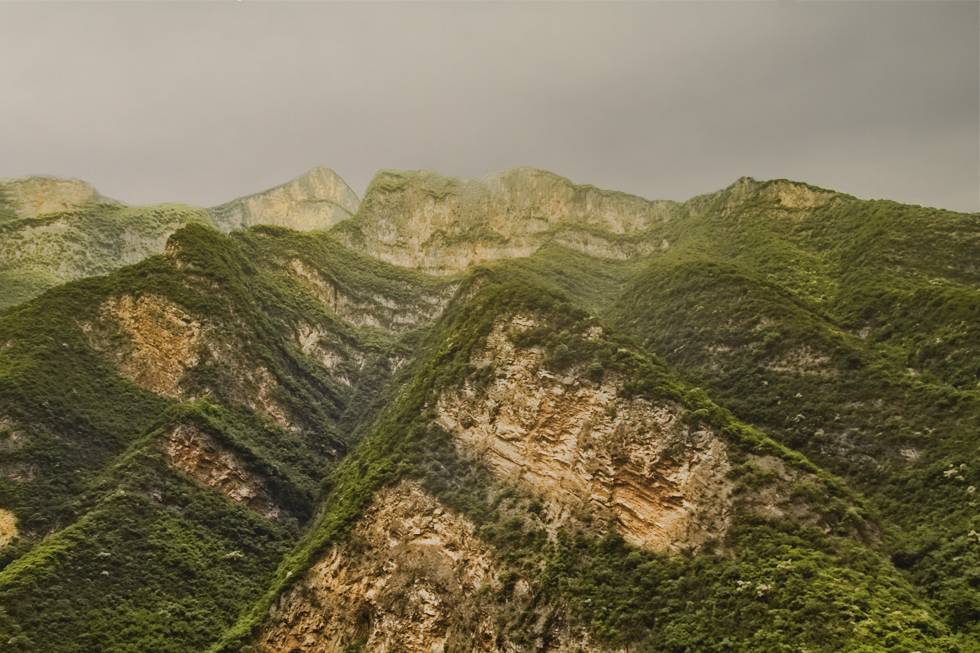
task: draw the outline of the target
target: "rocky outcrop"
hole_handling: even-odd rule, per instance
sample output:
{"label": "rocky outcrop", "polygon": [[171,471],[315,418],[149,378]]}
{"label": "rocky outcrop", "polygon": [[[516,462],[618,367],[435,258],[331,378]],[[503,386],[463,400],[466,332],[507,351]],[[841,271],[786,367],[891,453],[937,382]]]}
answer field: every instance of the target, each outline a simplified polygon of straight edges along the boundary
{"label": "rocky outcrop", "polygon": [[665,201],[652,202],[635,196],[578,185],[560,176],[537,169],[523,167],[477,179],[459,180],[431,170],[406,172],[380,171],[368,187],[356,218],[332,232],[345,243],[388,262],[441,275],[451,274],[481,262],[528,256],[548,241],[556,241],[589,254],[623,259],[653,250],[653,244],[626,237],[668,219],[677,204]]}
{"label": "rocky outcrop", "polygon": [[765,185],[760,194],[765,199],[777,202],[780,208],[796,210],[807,209],[815,209],[826,205],[841,196],[837,192],[813,186],[803,183],[784,180],[775,180]]}
{"label": "rocky outcrop", "polygon": [[[172,399],[182,398],[184,394],[181,384],[183,373],[199,363],[202,331],[202,323],[174,303],[161,297],[124,295],[117,298],[110,298],[100,307],[102,325],[83,324],[82,328],[89,336],[89,342],[93,347],[110,355],[116,371],[125,378],[156,393]],[[112,341],[118,333],[127,341],[115,345]]]}
{"label": "rocky outcrop", "polygon": [[192,477],[204,486],[216,489],[234,501],[241,503],[266,517],[278,517],[280,512],[260,476],[249,471],[241,458],[221,445],[216,440],[193,425],[178,424],[161,438],[161,445],[171,464]]}
{"label": "rocky outcrop", "polygon": [[185,389],[184,376],[189,370],[201,364],[219,360],[224,367],[237,370],[239,377],[234,386],[224,389],[231,399],[256,411],[267,414],[284,428],[293,429],[293,420],[277,397],[279,388],[275,376],[264,366],[245,359],[241,344],[229,338],[233,331],[228,324],[216,326],[190,314],[179,305],[163,297],[151,295],[140,296],[124,295],[107,299],[99,309],[99,321],[79,324],[93,348],[100,351],[121,376],[153,392],[172,399],[194,399],[199,397]]}
{"label": "rocky outcrop", "polygon": [[124,265],[136,263],[163,251],[167,240],[175,231],[188,224],[204,223],[226,232],[244,229],[257,224],[274,224],[300,230],[323,229],[347,218],[358,210],[359,199],[339,176],[326,168],[318,168],[284,185],[209,209],[177,204],[131,207],[100,195],[94,188],[82,181],[40,177],[17,179],[0,179],[0,222],[9,226],[0,233],[0,310],[32,298],[49,288],[76,279],[109,273]]}
{"label": "rocky outcrop", "polygon": [[[466,449],[477,452],[497,475],[518,480],[551,500],[550,511],[560,523],[581,510],[613,522],[626,540],[664,553],[693,548],[724,533],[732,503],[727,445],[717,432],[687,420],[682,406],[668,403],[655,404],[640,398],[628,400],[618,397],[620,380],[610,375],[600,383],[590,382],[577,370],[558,377],[541,368],[544,351],[534,348],[517,349],[507,334],[539,326],[534,317],[525,315],[498,323],[488,337],[485,347],[472,356],[471,363],[478,368],[493,367],[493,379],[481,387],[466,385],[443,394],[437,403],[438,421]],[[589,337],[600,337],[598,326]]]}
{"label": "rocky outcrop", "polygon": [[17,537],[18,533],[16,516],[11,511],[0,509],[0,547],[7,545]]}
{"label": "rocky outcrop", "polygon": [[29,430],[8,416],[0,414],[0,477],[17,483],[33,481],[41,471],[39,465],[24,461],[18,455],[39,431],[45,436],[50,436],[47,428],[34,424]]}
{"label": "rocky outcrop", "polygon": [[[441,507],[437,501],[410,481],[380,491],[360,519],[347,542],[333,546],[275,606],[266,627],[252,643],[255,648],[266,653],[339,653],[355,649],[377,653],[430,653],[434,651],[497,653],[520,650],[507,645],[505,638],[498,637],[493,598],[499,587],[490,549],[475,536],[475,528],[468,520]],[[583,633],[567,631],[546,634],[549,645],[536,649],[561,653],[597,651]]]}
{"label": "rocky outcrop", "polygon": [[93,203],[118,203],[103,196],[94,188],[85,182],[75,179],[63,179],[52,177],[27,177],[15,179],[0,178],[0,190],[4,191],[15,212],[18,217],[30,217],[43,214],[68,211]]}
{"label": "rocky outcrop", "polygon": [[256,224],[266,224],[282,226],[301,231],[327,228],[349,217],[358,211],[359,199],[340,176],[328,168],[317,167],[294,180],[266,191],[234,200],[208,210],[217,228],[225,232],[245,229]]}

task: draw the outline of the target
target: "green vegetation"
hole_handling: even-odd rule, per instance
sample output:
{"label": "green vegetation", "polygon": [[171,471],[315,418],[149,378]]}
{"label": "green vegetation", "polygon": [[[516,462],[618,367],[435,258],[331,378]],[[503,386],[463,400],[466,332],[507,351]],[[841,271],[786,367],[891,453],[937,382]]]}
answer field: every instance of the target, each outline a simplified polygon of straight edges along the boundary
{"label": "green vegetation", "polygon": [[640,266],[640,262],[604,259],[586,254],[556,243],[547,243],[528,258],[510,259],[479,267],[488,278],[501,282],[512,281],[535,285],[564,294],[576,306],[597,313],[608,306],[619,294],[627,282]]}
{"label": "green vegetation", "polygon": [[[103,651],[200,651],[260,594],[302,525],[313,514],[320,482],[386,386],[395,358],[407,359],[419,337],[414,331],[399,336],[375,327],[353,328],[275,263],[278,257],[312,257],[311,269],[332,270],[335,286],[368,315],[388,302],[409,301],[425,306],[438,299],[446,284],[345,251],[326,234],[307,235],[271,228],[238,235],[238,242],[204,226],[190,225],[170,237],[167,255],[153,257],[104,277],[92,277],[53,289],[0,317],[0,421],[5,448],[0,486],[0,504],[16,513],[21,538],[0,557],[0,641],[20,641],[24,650],[89,651],[94,641],[104,642]],[[125,297],[169,302],[185,322],[196,321],[208,339],[200,344],[197,365],[186,370],[179,382],[183,396],[206,398],[180,402],[161,397],[120,376],[114,363],[131,355],[135,343],[105,306]],[[267,520],[174,470],[163,454],[162,441],[178,425],[192,426],[242,462],[262,482],[281,514]],[[367,361],[332,370],[303,353],[294,340],[300,324],[318,325]],[[291,421],[289,430],[255,409],[255,369],[265,369],[276,388],[268,396]]]}
{"label": "green vegetation", "polygon": [[262,590],[280,558],[295,539],[285,524],[265,519],[213,492],[199,490],[165,461],[150,438],[114,464],[92,490],[99,497],[91,500],[84,517],[39,544],[0,574],[0,600],[9,621],[0,621],[0,634],[11,651],[79,652],[96,650],[120,652],[201,650]]}
{"label": "green vegetation", "polygon": [[0,223],[2,223],[16,219],[17,217],[16,209],[13,202],[10,197],[8,191],[0,183]]}
{"label": "green vegetation", "polygon": [[75,319],[93,311],[92,283],[57,288],[41,299],[23,306],[0,319],[0,387],[0,418],[12,434],[7,438],[14,445],[4,452],[5,475],[0,476],[0,503],[18,515],[21,530],[33,539],[74,521],[79,515],[73,504],[85,480],[121,452],[168,405],[166,400],[117,376],[87,343]]}
{"label": "green vegetation", "polygon": [[977,336],[980,280],[971,261],[980,233],[978,217],[882,202],[863,202],[841,196],[815,209],[785,209],[765,196],[768,191],[789,192],[801,186],[787,182],[767,182],[723,220],[718,215],[727,200],[722,193],[707,208],[703,228],[678,233],[676,245],[634,277],[606,316],[744,420],[846,479],[887,520],[889,546],[896,561],[927,594],[953,629],[980,634],[980,589],[975,582],[949,580],[980,575],[964,538],[977,524],[976,502],[967,490],[980,482],[974,462],[980,438],[980,405]]}
{"label": "green vegetation", "polygon": [[[638,352],[632,342],[616,337],[589,339],[581,334],[596,321],[558,296],[523,283],[489,284],[465,304],[456,304],[442,316],[428,341],[426,358],[392,407],[327,482],[326,513],[295,554],[287,558],[271,591],[212,651],[235,651],[256,633],[274,603],[330,545],[347,534],[377,489],[407,475],[476,523],[482,538],[494,546],[501,575],[500,594],[485,599],[494,606],[501,637],[522,647],[532,644],[529,625],[543,615],[585,625],[602,641],[642,650],[770,650],[801,645],[811,650],[912,650],[941,650],[957,645],[885,557],[852,539],[861,519],[845,527],[851,499],[838,483],[798,456],[739,423],[700,393],[674,378],[662,364]],[[603,538],[590,529],[562,533],[550,543],[540,518],[541,502],[493,478],[477,459],[461,456],[446,433],[433,424],[432,404],[443,390],[466,381],[479,384],[483,373],[468,365],[472,351],[483,342],[495,322],[515,314],[545,317],[543,327],[514,336],[517,347],[546,347],[554,372],[564,364],[556,354],[564,345],[576,365],[595,364],[630,381],[621,392],[650,399],[676,401],[723,429],[739,451],[780,455],[798,467],[818,473],[814,483],[796,494],[818,504],[837,503],[842,513],[825,515],[841,527],[833,534],[786,519],[765,519],[745,511],[725,542],[716,542],[717,552],[692,557],[655,555],[629,546],[613,532]],[[516,577],[529,582],[534,601],[527,607],[509,595]],[[754,484],[774,482],[745,473],[745,493]],[[470,283],[485,284],[478,274]]]}
{"label": "green vegetation", "polygon": [[[615,235],[586,224],[566,221],[539,235],[542,247],[531,257],[494,262],[444,279],[383,263],[340,244],[368,242],[357,217],[328,232],[301,233],[266,225],[225,237],[209,227],[204,212],[175,204],[139,210],[108,204],[21,220],[0,200],[0,506],[18,516],[19,540],[0,549],[0,642],[22,651],[238,651],[250,643],[281,596],[334,544],[344,541],[377,489],[409,477],[474,523],[493,551],[497,578],[475,600],[496,625],[501,644],[527,651],[555,623],[586,628],[599,643],[634,651],[944,651],[980,651],[980,471],[976,453],[980,444],[980,217],[884,202],[865,202],[794,182],[741,180],[727,190],[664,207],[664,218],[635,233]],[[495,325],[516,315],[534,315],[541,326],[508,335],[515,348],[543,351],[542,368],[593,383],[616,380],[620,396],[677,407],[686,424],[710,427],[727,440],[735,505],[725,537],[674,556],[639,550],[589,516],[551,525],[543,498],[497,478],[434,423],[435,402],[447,389],[485,387],[498,371],[470,363]],[[200,433],[268,493],[278,516],[264,517],[174,467],[165,451],[179,428]],[[127,366],[155,344],[112,312],[123,303],[145,313],[145,327],[194,334],[189,364],[163,395]],[[361,212],[414,184],[409,174],[385,171],[376,175]],[[479,221],[461,234],[436,233],[429,246],[476,242],[503,247],[505,238]],[[440,201],[456,190],[453,180],[436,178],[418,195]],[[787,479],[757,461],[776,456],[796,477]],[[756,509],[761,496],[778,508],[765,516]],[[610,194],[578,186],[575,197]],[[470,650],[462,639],[446,650]]]}
{"label": "green vegetation", "polygon": [[410,187],[411,179],[411,173],[395,170],[381,170],[375,174],[365,192],[365,198],[373,194],[392,194],[404,191]]}
{"label": "green vegetation", "polygon": [[[162,251],[167,237],[177,229],[188,224],[211,224],[205,210],[178,204],[166,204],[144,207],[132,207],[116,204],[104,203],[89,205],[75,210],[23,218],[0,218],[0,311],[34,297],[47,289],[74,279],[109,273],[128,263],[134,263]],[[5,205],[0,196],[0,214]]]}

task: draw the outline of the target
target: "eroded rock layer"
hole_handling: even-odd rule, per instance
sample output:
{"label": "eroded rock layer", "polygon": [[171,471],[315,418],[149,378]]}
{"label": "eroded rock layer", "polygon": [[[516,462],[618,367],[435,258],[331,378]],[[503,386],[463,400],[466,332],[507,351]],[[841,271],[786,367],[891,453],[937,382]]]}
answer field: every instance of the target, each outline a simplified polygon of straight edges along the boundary
{"label": "eroded rock layer", "polygon": [[18,217],[27,217],[49,213],[68,211],[95,202],[114,202],[100,195],[97,190],[85,182],[75,179],[64,179],[52,177],[26,177],[17,179],[0,179],[0,190],[4,191],[11,202]]}
{"label": "eroded rock layer", "polygon": [[160,296],[146,295],[138,297],[124,295],[107,299],[100,309],[100,319],[95,323],[80,324],[91,346],[101,352],[121,376],[153,392],[172,399],[193,399],[206,392],[188,392],[184,381],[186,373],[198,365],[219,361],[223,366],[240,371],[240,381],[227,389],[231,399],[258,412],[265,413],[286,429],[294,428],[294,420],[277,396],[279,389],[275,376],[264,366],[245,359],[241,345],[229,335],[233,332],[228,323],[219,327],[205,323],[174,302]]}
{"label": "eroded rock layer", "polygon": [[389,333],[400,334],[434,319],[443,309],[457,286],[449,283],[441,292],[431,294],[419,292],[411,306],[380,293],[346,293],[312,266],[304,264],[302,260],[296,258],[289,261],[289,271],[304,287],[345,321],[357,327],[367,326],[379,328]]}
{"label": "eroded rock layer", "polygon": [[173,427],[161,441],[161,445],[168,458],[175,467],[183,471],[205,486],[216,489],[235,501],[241,503],[267,517],[276,517],[281,513],[269,493],[261,476],[250,472],[242,459],[195,426],[186,424],[180,424]]}
{"label": "eroded rock layer", "polygon": [[[447,651],[497,653],[512,650],[496,633],[492,597],[498,586],[490,549],[475,536],[474,524],[447,510],[415,484],[407,481],[379,492],[354,529],[348,542],[332,547],[278,603],[266,627],[255,640],[255,648],[266,653],[336,653],[356,649],[376,653],[425,653]],[[581,633],[566,632],[540,638],[540,650],[561,653],[598,651]]]}
{"label": "eroded rock layer", "polygon": [[526,166],[477,179],[459,180],[434,171],[380,171],[370,185],[355,220],[333,231],[344,243],[391,263],[442,275],[455,273],[482,262],[528,256],[549,240],[592,255],[622,259],[650,251],[654,245],[622,237],[669,218],[676,206],[674,202],[656,201],[575,184],[555,174]]}
{"label": "eroded rock layer", "polygon": [[[117,371],[126,378],[158,394],[175,399],[183,395],[180,382],[185,371],[200,361],[199,348],[203,326],[179,306],[161,297],[153,296],[136,297],[125,295],[107,300],[100,310],[103,321],[113,321],[128,340],[127,346],[117,347],[113,352]],[[110,344],[100,337],[104,331],[85,324],[82,328],[91,335],[90,342],[94,347],[103,351],[111,350]]]}
{"label": "eroded rock layer", "polygon": [[17,521],[15,516],[11,511],[0,509],[0,546],[4,546],[8,544],[18,536]]}
{"label": "eroded rock layer", "polygon": [[533,316],[519,316],[496,325],[483,348],[470,361],[478,368],[494,366],[494,379],[478,389],[468,385],[443,395],[437,405],[438,422],[465,447],[478,453],[498,475],[519,480],[552,500],[554,513],[565,517],[580,509],[613,521],[626,539],[634,544],[667,553],[693,547],[724,532],[731,504],[731,484],[725,479],[729,468],[726,443],[709,428],[696,426],[684,419],[680,405],[654,404],[639,398],[628,400],[617,397],[619,379],[610,378],[594,384],[573,370],[561,378],[541,369],[543,352],[535,348],[517,349],[506,333],[538,326]]}

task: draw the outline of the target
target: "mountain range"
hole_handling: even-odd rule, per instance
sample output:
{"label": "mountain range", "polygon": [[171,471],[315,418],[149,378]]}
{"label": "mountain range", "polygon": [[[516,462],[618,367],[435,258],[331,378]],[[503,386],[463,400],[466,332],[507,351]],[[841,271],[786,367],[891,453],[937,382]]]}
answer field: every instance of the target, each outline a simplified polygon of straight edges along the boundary
{"label": "mountain range", "polygon": [[576,183],[543,170],[521,168],[465,181],[433,171],[379,171],[360,200],[334,171],[317,168],[287,184],[207,209],[177,203],[135,208],[105,197],[83,181],[48,178],[0,179],[0,643],[9,651],[410,652],[980,651],[980,216],[855,197],[799,182],[741,178],[725,189],[682,202],[654,201]]}

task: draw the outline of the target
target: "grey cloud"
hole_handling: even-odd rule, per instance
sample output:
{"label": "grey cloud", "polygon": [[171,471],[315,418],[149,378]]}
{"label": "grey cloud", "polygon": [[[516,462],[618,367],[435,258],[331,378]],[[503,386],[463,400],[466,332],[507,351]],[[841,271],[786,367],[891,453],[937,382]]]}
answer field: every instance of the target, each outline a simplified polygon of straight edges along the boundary
{"label": "grey cloud", "polygon": [[702,3],[360,3],[0,4],[2,24],[0,130],[3,147],[0,177],[42,173],[84,178],[109,196],[135,203],[177,200],[209,206],[277,184],[320,164],[332,167],[360,194],[378,168],[435,168],[460,176],[478,176],[518,165],[537,165],[579,181],[655,198],[683,199],[725,186],[741,175],[794,178],[858,195],[977,211],[980,205],[980,4],[949,2],[867,3]]}

